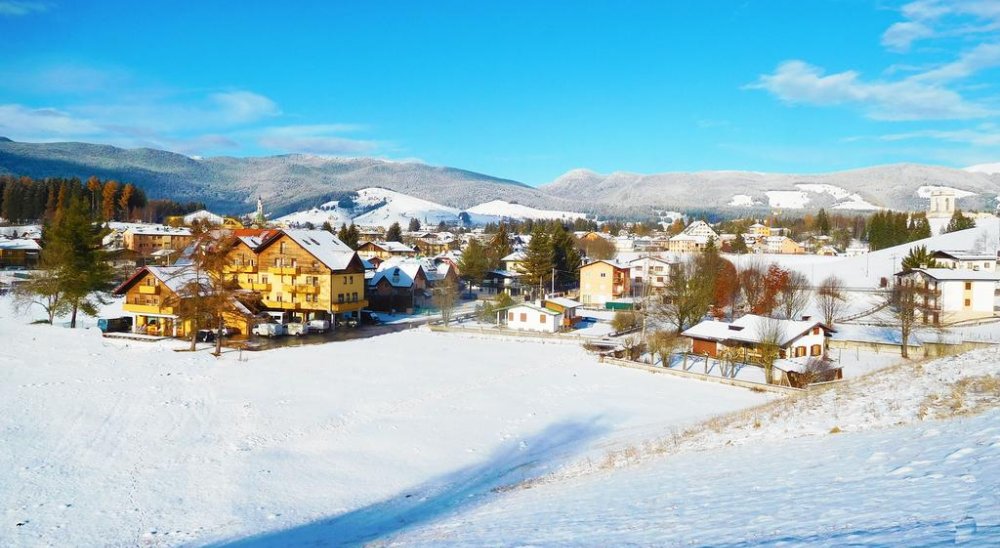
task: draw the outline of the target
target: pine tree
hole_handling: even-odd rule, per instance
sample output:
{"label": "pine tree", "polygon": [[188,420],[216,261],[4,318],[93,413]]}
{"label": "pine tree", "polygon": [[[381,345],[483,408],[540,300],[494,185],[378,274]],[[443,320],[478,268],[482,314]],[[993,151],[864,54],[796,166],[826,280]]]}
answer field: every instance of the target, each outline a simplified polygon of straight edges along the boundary
{"label": "pine tree", "polygon": [[556,271],[556,279],[559,286],[564,287],[577,281],[579,277],[579,269],[581,262],[581,258],[577,248],[574,236],[566,230],[561,223],[557,222],[553,225],[550,237],[553,256],[553,264]]}
{"label": "pine tree", "polygon": [[114,220],[116,213],[116,198],[118,191],[118,183],[113,180],[106,181],[102,189],[102,214],[105,221]]}
{"label": "pine tree", "polygon": [[738,254],[745,254],[749,252],[748,245],[747,247],[746,242],[742,233],[738,233],[735,239],[732,244],[731,248],[733,253]]}
{"label": "pine tree", "polygon": [[825,210],[826,209],[821,208],[818,213],[816,220],[817,228],[822,235],[829,235],[831,227],[830,222],[828,215]]}
{"label": "pine tree", "polygon": [[321,227],[321,230],[328,231],[326,232],[334,233],[333,227],[332,226],[328,220],[324,221]]}
{"label": "pine tree", "polygon": [[339,240],[346,243],[348,236],[348,229],[346,223],[342,223],[341,228],[337,231],[336,235]]}
{"label": "pine tree", "polygon": [[497,227],[492,237],[487,244],[487,256],[489,260],[490,269],[495,269],[500,267],[501,259],[510,254],[512,249],[510,243],[508,227],[506,223],[501,222]]}
{"label": "pine tree", "polygon": [[359,244],[360,234],[358,229],[353,222],[347,230],[347,239],[341,240],[351,248],[355,250],[358,248]]}
{"label": "pine tree", "polygon": [[462,253],[458,266],[461,276],[469,284],[470,292],[473,285],[477,285],[481,284],[490,268],[489,261],[486,250],[475,238],[472,238]]}
{"label": "pine tree", "polygon": [[532,233],[531,240],[525,253],[525,257],[521,264],[522,283],[529,288],[541,288],[545,281],[549,280],[552,274],[553,262],[553,251],[549,235],[538,225]]}
{"label": "pine tree", "polygon": [[101,248],[102,234],[90,214],[89,204],[82,196],[70,201],[65,210],[56,217],[44,236],[43,256],[48,268],[54,273],[71,313],[70,327],[75,327],[78,313],[96,314],[97,304],[103,302],[100,293],[109,289],[113,273]]}
{"label": "pine tree", "polygon": [[386,241],[402,242],[402,232],[400,224],[398,222],[394,222],[389,228],[386,233],[385,236]]}
{"label": "pine tree", "polygon": [[976,224],[972,218],[965,217],[957,207],[949,223],[945,228],[944,232],[948,233],[975,228]]}
{"label": "pine tree", "polygon": [[416,218],[412,218],[409,220],[408,231],[411,232],[416,232],[421,230],[421,225],[420,221]]}

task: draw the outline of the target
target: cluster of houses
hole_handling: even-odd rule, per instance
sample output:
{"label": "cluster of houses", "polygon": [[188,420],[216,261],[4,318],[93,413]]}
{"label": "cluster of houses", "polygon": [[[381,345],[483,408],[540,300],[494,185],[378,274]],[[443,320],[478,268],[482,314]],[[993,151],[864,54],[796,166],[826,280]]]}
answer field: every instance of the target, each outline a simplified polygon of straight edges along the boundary
{"label": "cluster of houses", "polygon": [[[278,323],[300,323],[321,322],[334,327],[343,322],[358,322],[363,309],[405,313],[429,304],[430,290],[441,284],[458,284],[458,272],[455,262],[448,257],[432,258],[417,257],[414,250],[402,244],[365,242],[357,252],[325,230],[243,228],[226,231],[233,236],[231,248],[225,250],[225,270],[246,294],[253,297],[238,305],[226,320],[227,327],[241,334],[249,334],[255,316],[267,315]],[[168,266],[148,265],[140,268],[115,289],[114,293],[125,297],[123,309],[134,316],[133,329],[138,332],[163,336],[187,336],[192,326],[180,319],[175,309],[183,297],[177,290],[189,282],[195,271],[187,257],[192,250],[190,245],[179,252],[178,260]]]}

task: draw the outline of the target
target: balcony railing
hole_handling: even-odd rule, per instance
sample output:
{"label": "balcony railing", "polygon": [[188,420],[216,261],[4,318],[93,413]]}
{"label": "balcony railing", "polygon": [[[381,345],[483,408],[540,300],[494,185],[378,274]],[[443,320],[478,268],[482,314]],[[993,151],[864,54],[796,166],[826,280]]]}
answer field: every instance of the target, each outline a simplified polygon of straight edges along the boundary
{"label": "balcony railing", "polygon": [[253,291],[270,292],[271,288],[271,284],[267,283],[254,283],[250,285],[250,286]]}
{"label": "balcony railing", "polygon": [[368,302],[366,299],[362,299],[354,302],[332,303],[331,307],[332,311],[338,313],[360,310],[368,306]]}
{"label": "balcony railing", "polygon": [[300,267],[296,266],[284,266],[282,267],[270,267],[268,270],[270,273],[278,275],[297,275],[300,271]]}
{"label": "balcony railing", "polygon": [[320,287],[318,286],[307,284],[286,284],[283,286],[283,290],[290,293],[309,294],[318,294],[320,291]]}
{"label": "balcony railing", "polygon": [[300,308],[300,303],[289,301],[283,301],[261,300],[262,304],[267,308],[275,309],[290,310],[296,310]]}
{"label": "balcony railing", "polygon": [[143,314],[156,314],[173,315],[173,307],[154,305],[148,305],[125,303],[122,308],[128,312]]}
{"label": "balcony railing", "polygon": [[147,295],[155,295],[159,293],[159,286],[140,285],[139,288],[139,293]]}

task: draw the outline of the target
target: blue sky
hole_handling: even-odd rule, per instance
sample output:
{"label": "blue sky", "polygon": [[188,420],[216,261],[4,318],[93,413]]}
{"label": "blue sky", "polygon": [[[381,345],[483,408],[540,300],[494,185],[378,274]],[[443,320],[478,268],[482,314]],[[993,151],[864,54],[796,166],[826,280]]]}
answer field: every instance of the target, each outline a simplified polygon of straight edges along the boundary
{"label": "blue sky", "polygon": [[239,2],[138,2],[43,0],[0,0],[0,135],[24,141],[82,141],[163,148],[187,154],[244,156],[293,152],[406,159],[465,168],[538,185],[574,168],[642,173],[718,169],[815,172],[907,161],[959,166],[1000,160],[1000,0],[837,1],[505,2]]}

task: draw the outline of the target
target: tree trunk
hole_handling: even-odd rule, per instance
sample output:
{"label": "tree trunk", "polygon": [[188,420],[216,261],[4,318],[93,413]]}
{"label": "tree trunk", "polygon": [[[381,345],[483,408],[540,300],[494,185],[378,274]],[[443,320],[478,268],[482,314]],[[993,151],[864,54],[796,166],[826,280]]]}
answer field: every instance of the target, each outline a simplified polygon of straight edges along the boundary
{"label": "tree trunk", "polygon": [[224,330],[224,324],[222,320],[220,320],[218,326],[216,337],[216,345],[214,355],[218,357],[221,355],[222,343],[222,338]]}
{"label": "tree trunk", "polygon": [[73,303],[72,310],[70,328],[75,328],[76,326],[77,315],[78,307],[78,303]]}

